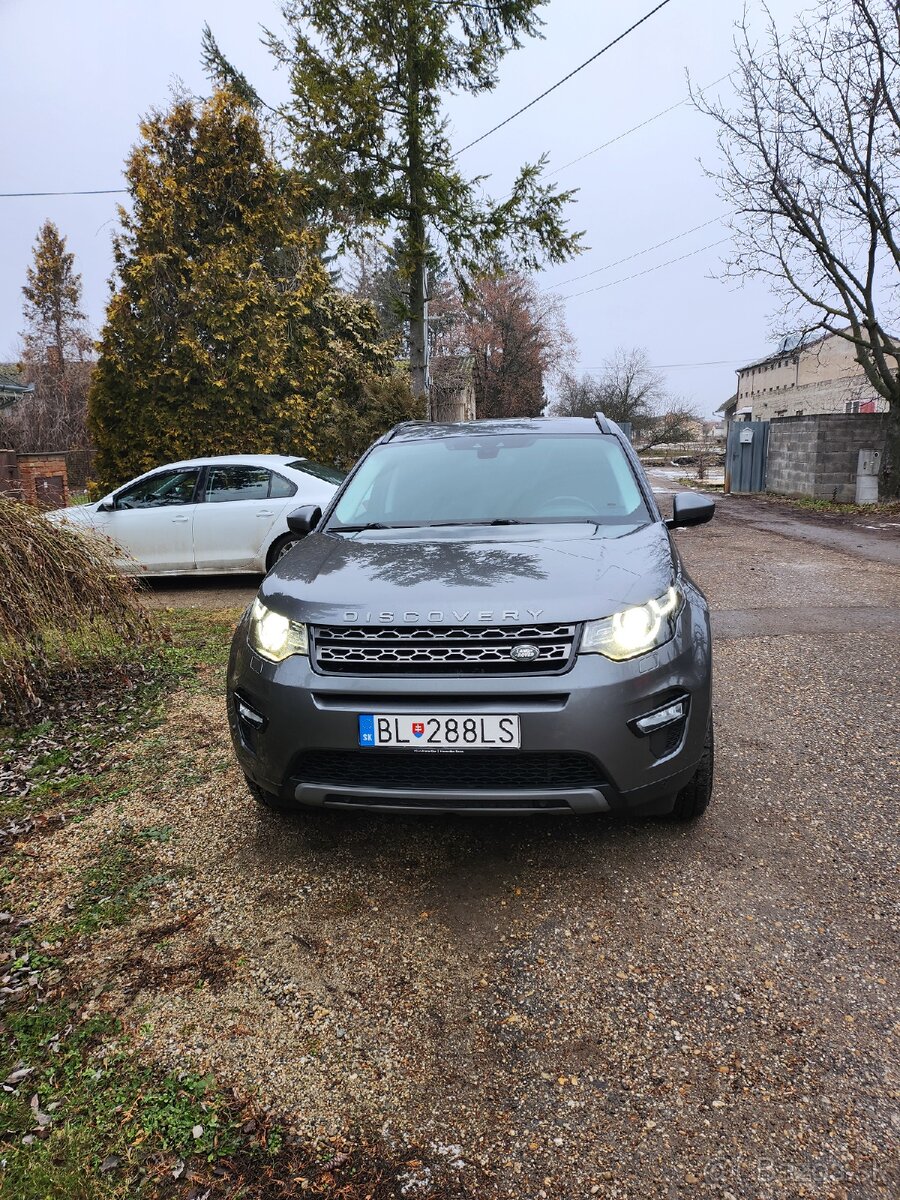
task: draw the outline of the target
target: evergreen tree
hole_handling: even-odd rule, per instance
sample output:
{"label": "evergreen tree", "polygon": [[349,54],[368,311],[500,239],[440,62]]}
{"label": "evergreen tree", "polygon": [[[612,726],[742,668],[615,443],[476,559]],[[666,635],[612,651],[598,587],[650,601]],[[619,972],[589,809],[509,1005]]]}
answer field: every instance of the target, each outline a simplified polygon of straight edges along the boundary
{"label": "evergreen tree", "polygon": [[0,441],[20,451],[67,450],[86,447],[86,398],[92,364],[89,360],[91,338],[81,304],[81,276],[75,271],[75,258],[55,224],[46,219],[39,231],[34,246],[33,264],[27,270],[24,294],[21,369],[26,382],[34,384],[34,391],[3,417]]}
{"label": "evergreen tree", "polygon": [[317,454],[323,460],[348,470],[371,442],[398,422],[422,418],[422,403],[412,395],[406,375],[399,368],[394,356],[400,340],[395,336],[385,340],[377,308],[373,303],[331,288],[322,294],[313,304],[312,319],[323,353],[317,393],[309,417]]}
{"label": "evergreen tree", "polygon": [[[294,101],[283,111],[300,173],[309,183],[310,203],[344,234],[345,247],[366,230],[395,226],[401,234],[401,271],[407,283],[411,383],[414,394],[425,395],[427,267],[430,235],[435,235],[462,285],[482,274],[497,274],[510,264],[532,271],[542,259],[561,263],[580,249],[580,236],[569,233],[561,214],[573,193],[560,193],[540,180],[545,159],[522,168],[509,196],[499,204],[483,200],[479,180],[464,177],[451,150],[441,96],[449,92],[483,93],[496,87],[500,60],[525,37],[539,35],[538,0],[287,0],[283,12],[290,33],[287,41],[268,34],[269,47],[289,71]],[[208,28],[204,36],[205,63],[219,78],[235,80],[248,92],[249,82],[224,60]]]}
{"label": "evergreen tree", "polygon": [[43,359],[60,364],[66,361],[82,361],[90,345],[85,316],[80,307],[82,290],[81,277],[74,269],[74,254],[66,249],[66,240],[52,221],[46,219],[38,234],[34,248],[34,264],[26,271],[27,283],[22,289],[25,300],[23,311],[26,325],[23,335],[25,354],[29,359]]}
{"label": "evergreen tree", "polygon": [[[317,454],[316,423],[326,420],[328,406],[358,387],[353,371],[384,377],[395,371],[391,347],[382,345],[372,312],[370,340],[353,328],[361,306],[341,311],[342,322],[333,321],[337,300],[320,256],[321,236],[300,222],[307,200],[296,175],[283,171],[271,156],[251,107],[230,91],[220,91],[203,104],[180,97],[166,113],[154,112],[141,126],[142,140],[129,157],[126,170],[133,210],[120,210],[122,229],[114,241],[116,271],[90,404],[91,424],[98,447],[97,478],[107,486],[163,462],[207,454],[279,452]],[[335,354],[344,362],[343,374],[332,369]]]}

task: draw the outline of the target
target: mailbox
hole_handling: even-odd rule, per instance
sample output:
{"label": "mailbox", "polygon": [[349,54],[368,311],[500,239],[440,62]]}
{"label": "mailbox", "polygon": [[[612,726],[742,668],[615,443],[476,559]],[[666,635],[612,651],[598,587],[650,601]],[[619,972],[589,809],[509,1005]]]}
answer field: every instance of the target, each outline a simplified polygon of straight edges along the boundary
{"label": "mailbox", "polygon": [[740,430],[739,439],[740,444],[748,444],[753,442],[753,430],[750,428]]}

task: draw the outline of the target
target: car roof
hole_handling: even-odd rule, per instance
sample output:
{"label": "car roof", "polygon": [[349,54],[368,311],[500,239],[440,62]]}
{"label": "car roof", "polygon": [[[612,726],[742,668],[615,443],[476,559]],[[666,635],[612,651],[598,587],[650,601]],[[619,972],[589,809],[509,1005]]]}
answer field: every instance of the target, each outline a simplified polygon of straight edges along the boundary
{"label": "car roof", "polygon": [[396,426],[385,436],[384,441],[415,441],[446,437],[514,434],[571,435],[601,434],[601,429],[595,418],[568,417],[541,417],[537,418],[517,418],[444,423],[426,422],[407,422]]}
{"label": "car roof", "polygon": [[192,459],[163,464],[153,470],[193,466],[209,466],[226,463],[232,464],[258,466],[272,468],[279,466],[297,470],[303,468],[290,465],[307,461],[304,455],[289,455],[261,454],[257,455],[239,454],[191,458]]}

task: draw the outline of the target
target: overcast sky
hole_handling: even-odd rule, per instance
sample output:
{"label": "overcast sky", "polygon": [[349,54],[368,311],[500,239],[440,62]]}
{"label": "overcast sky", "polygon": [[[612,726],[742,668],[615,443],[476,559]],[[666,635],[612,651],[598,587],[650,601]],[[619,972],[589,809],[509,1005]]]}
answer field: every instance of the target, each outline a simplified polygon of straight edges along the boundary
{"label": "overcast sky", "polygon": [[[734,391],[734,368],[763,354],[771,341],[772,299],[762,284],[728,285],[715,279],[726,245],[708,247],[725,236],[721,205],[700,164],[716,164],[714,129],[686,103],[594,154],[590,151],[686,98],[685,71],[702,87],[726,75],[733,66],[733,32],[745,0],[674,0],[611,51],[516,120],[461,156],[459,165],[472,174],[489,174],[495,195],[504,194],[520,164],[549,151],[552,178],[559,169],[559,183],[580,189],[571,213],[573,227],[585,230],[589,250],[575,262],[544,272],[539,283],[565,295],[568,324],[577,342],[580,370],[597,370],[617,346],[643,346],[668,377],[670,388],[710,412]],[[172,81],[181,80],[198,95],[209,90],[199,62],[201,28],[208,19],[224,51],[269,99],[280,99],[286,86],[258,39],[258,22],[279,27],[279,5],[273,0],[157,0],[153,3],[113,0],[0,0],[0,56],[5,98],[0,124],[2,192],[120,188],[123,160],[137,138],[137,121],[152,107],[166,105]],[[488,97],[449,99],[455,144],[462,147],[544,90],[655,5],[653,0],[552,0],[544,7],[545,36],[505,59],[499,87]],[[95,332],[102,325],[111,267],[110,240],[120,196],[0,198],[0,359],[16,359],[23,285],[37,228],[49,216],[67,238],[83,278],[85,307]],[[802,0],[768,0],[779,26],[789,28]],[[683,261],[638,274],[687,254]],[[671,245],[639,253],[676,236]],[[714,89],[728,96],[727,80]]]}

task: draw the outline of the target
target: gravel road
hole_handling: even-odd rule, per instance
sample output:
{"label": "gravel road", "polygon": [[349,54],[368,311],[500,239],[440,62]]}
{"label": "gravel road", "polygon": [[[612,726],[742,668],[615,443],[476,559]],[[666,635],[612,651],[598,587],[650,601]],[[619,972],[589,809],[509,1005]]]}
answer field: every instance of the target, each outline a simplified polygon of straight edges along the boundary
{"label": "gravel road", "polygon": [[[197,922],[157,953],[189,954],[199,933],[238,953],[232,978],[219,990],[180,985],[152,990],[122,983],[123,931],[111,931],[85,966],[111,989],[97,1002],[117,1006],[140,1044],[172,1063],[189,1063],[255,1091],[308,1137],[360,1127],[381,1132],[389,1145],[419,1147],[398,1196],[438,1196],[438,1179],[453,1177],[477,1199],[718,1197],[722,1200],[871,1200],[898,1196],[897,913],[898,696],[900,573],[893,567],[763,531],[728,517],[678,536],[684,557],[716,610],[716,794],[708,814],[693,828],[574,819],[499,821],[322,814],[288,819],[255,811],[230,760],[220,696],[194,689],[175,698],[163,735],[165,758],[148,786],[48,840],[47,882],[57,879],[63,904],[67,871],[117,819],[175,829],[159,852],[163,868],[180,868],[152,920],[192,911]],[[218,586],[210,607],[241,605],[255,586]],[[184,589],[156,589],[155,597],[182,604]]]}

